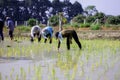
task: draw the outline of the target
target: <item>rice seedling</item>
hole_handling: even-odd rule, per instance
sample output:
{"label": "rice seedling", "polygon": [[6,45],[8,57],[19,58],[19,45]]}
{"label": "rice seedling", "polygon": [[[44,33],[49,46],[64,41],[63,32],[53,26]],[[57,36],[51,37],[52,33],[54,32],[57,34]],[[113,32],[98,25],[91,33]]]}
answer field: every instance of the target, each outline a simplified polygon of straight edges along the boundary
{"label": "rice seedling", "polygon": [[2,76],[0,72],[0,80],[2,80]]}
{"label": "rice seedling", "polygon": [[[79,79],[90,80],[98,80],[110,70],[110,69],[115,67],[115,64],[119,63],[120,58],[119,55],[120,57],[119,51],[120,53],[120,41],[118,40],[103,40],[99,39],[91,40],[81,40],[82,46],[83,47],[82,50],[79,50],[77,45],[73,42],[71,45],[71,50],[67,51],[66,46],[66,42],[64,39],[63,41],[60,49],[58,53],[57,48],[57,42],[54,38],[52,44],[49,44],[47,41],[46,45],[42,39],[40,43],[37,42],[37,40],[36,38],[34,43],[30,43],[29,38],[24,38],[18,37],[20,38],[16,38],[15,37],[16,41],[11,43],[9,40],[5,40],[9,42],[7,43],[0,43],[0,44],[4,45],[1,47],[0,45],[0,59],[3,57],[7,57],[9,60],[9,57],[15,57],[13,60],[17,58],[16,62],[20,60],[28,61],[29,62],[27,62],[19,68],[17,68],[18,71],[15,75],[16,69],[13,64],[13,67],[7,72],[10,74],[3,75],[2,69],[3,67],[0,68],[0,80],[4,79],[5,80],[28,80],[52,80],[75,80]],[[118,79],[119,77],[119,71],[118,73],[117,71],[115,75],[113,75],[115,79]],[[106,78],[108,80],[109,78],[105,76],[104,79]],[[29,65],[26,67],[27,63]],[[46,66],[41,66],[41,65],[45,65]],[[2,65],[2,64],[0,65],[1,67]],[[45,74],[48,73],[48,75]],[[7,46],[9,45],[10,47]],[[20,64],[22,63],[17,63]],[[13,76],[14,73],[14,78]],[[10,79],[9,78],[10,75]]]}
{"label": "rice seedling", "polygon": [[17,74],[16,76],[16,80],[19,80],[19,76]]}

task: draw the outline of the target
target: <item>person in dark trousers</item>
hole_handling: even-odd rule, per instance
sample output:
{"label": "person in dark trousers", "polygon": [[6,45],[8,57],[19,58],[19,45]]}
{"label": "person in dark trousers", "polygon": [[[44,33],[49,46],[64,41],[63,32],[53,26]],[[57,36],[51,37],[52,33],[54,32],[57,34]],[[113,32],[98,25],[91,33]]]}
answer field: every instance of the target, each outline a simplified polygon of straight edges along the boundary
{"label": "person in dark trousers", "polygon": [[61,42],[62,42],[62,38],[66,38],[66,41],[67,49],[70,50],[70,44],[72,43],[72,39],[73,37],[75,41],[80,49],[82,48],[82,47],[77,34],[75,30],[71,29],[69,30],[63,30],[55,33],[56,40],[57,38],[58,40],[58,50],[59,50]]}
{"label": "person in dark trousers", "polygon": [[7,25],[8,30],[9,28],[9,35],[11,40],[13,40],[13,34],[15,26],[14,21],[9,17],[7,17],[6,19]]}
{"label": "person in dark trousers", "polygon": [[41,38],[41,28],[37,25],[36,25],[32,27],[31,30],[31,42],[35,41],[34,40],[34,38],[37,34],[38,42],[40,42]]}
{"label": "person in dark trousers", "polygon": [[4,40],[3,29],[4,25],[4,21],[0,18],[0,38],[3,42]]}
{"label": "person in dark trousers", "polygon": [[53,30],[54,29],[50,26],[46,26],[48,27],[43,28],[41,32],[41,34],[45,40],[44,42],[45,44],[47,40],[49,37],[50,43],[49,41],[50,45],[52,42]]}

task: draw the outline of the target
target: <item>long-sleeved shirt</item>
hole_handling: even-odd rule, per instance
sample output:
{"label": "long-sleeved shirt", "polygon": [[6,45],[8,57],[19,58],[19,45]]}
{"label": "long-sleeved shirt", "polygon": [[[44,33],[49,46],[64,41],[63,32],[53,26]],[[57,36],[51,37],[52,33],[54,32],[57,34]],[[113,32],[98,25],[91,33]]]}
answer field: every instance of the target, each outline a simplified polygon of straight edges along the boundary
{"label": "long-sleeved shirt", "polygon": [[41,28],[37,25],[36,25],[32,27],[31,30],[31,37],[34,37],[34,34],[39,33],[39,37],[41,34]]}
{"label": "long-sleeved shirt", "polygon": [[15,25],[12,19],[8,19],[7,22],[7,26],[12,32],[14,29]]}
{"label": "long-sleeved shirt", "polygon": [[51,38],[53,33],[53,28],[49,26],[48,26],[44,28],[43,28],[41,33],[44,38],[46,39],[48,34],[49,35],[50,35]]}

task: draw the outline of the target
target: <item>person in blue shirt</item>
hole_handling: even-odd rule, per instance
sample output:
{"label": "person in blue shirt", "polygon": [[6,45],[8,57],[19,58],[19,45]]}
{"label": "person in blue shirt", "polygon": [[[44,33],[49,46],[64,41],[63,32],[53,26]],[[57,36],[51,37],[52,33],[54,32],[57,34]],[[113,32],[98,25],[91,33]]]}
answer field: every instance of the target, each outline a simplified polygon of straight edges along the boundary
{"label": "person in blue shirt", "polygon": [[45,44],[47,40],[49,37],[50,43],[49,41],[50,45],[52,42],[53,30],[54,29],[50,26],[46,26],[48,27],[43,28],[41,32],[41,34],[45,40],[44,42]]}
{"label": "person in blue shirt", "polygon": [[40,42],[41,38],[41,28],[37,25],[36,25],[32,27],[31,30],[31,42],[35,41],[34,40],[34,38],[37,34],[38,42]]}
{"label": "person in blue shirt", "polygon": [[10,17],[6,17],[7,27],[9,30],[9,35],[11,39],[12,41],[13,39],[13,34],[15,26],[14,22]]}
{"label": "person in blue shirt", "polygon": [[4,41],[3,30],[4,25],[4,21],[0,18],[0,38],[3,42]]}

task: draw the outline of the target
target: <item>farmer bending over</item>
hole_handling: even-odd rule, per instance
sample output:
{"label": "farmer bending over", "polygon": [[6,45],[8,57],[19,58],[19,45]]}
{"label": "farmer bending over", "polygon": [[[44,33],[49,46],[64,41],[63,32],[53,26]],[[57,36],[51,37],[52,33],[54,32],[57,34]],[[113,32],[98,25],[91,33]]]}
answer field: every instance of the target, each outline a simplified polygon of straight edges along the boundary
{"label": "farmer bending over", "polygon": [[43,28],[41,33],[44,39],[45,39],[44,43],[46,43],[48,37],[50,40],[49,44],[50,43],[52,43],[52,38],[53,32],[53,28],[49,26],[48,26],[44,28]]}
{"label": "farmer bending over", "polygon": [[67,38],[66,41],[67,49],[70,50],[70,44],[72,43],[72,39],[73,37],[75,41],[80,49],[82,48],[81,44],[77,35],[76,31],[74,30],[63,30],[59,32],[56,32],[55,35],[56,39],[58,39],[58,50],[59,50],[61,42],[62,42],[62,38]]}
{"label": "farmer bending over", "polygon": [[31,30],[31,42],[35,41],[34,40],[34,38],[37,34],[38,42],[40,42],[41,38],[41,28],[37,25],[36,25],[32,27]]}

